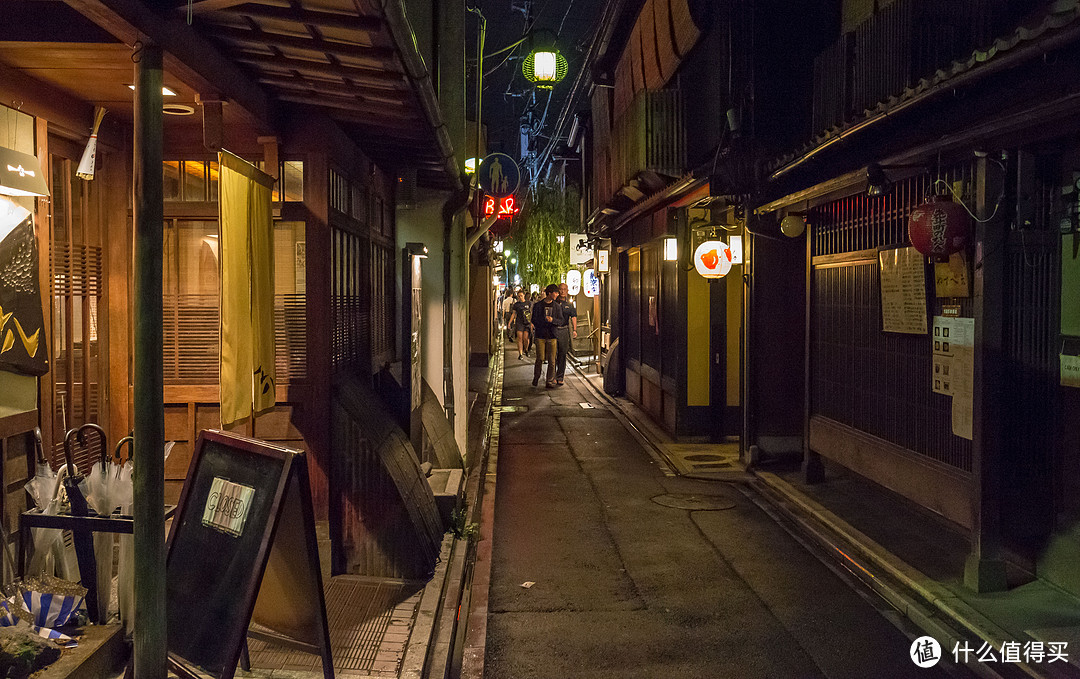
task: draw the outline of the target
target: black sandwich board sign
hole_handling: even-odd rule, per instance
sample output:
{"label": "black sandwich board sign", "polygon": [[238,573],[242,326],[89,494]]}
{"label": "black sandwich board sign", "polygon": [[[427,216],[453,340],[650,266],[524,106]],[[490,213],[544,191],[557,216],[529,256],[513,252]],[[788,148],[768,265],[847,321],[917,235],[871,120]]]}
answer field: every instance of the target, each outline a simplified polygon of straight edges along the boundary
{"label": "black sandwich board sign", "polygon": [[273,632],[252,635],[320,655],[325,679],[333,679],[333,667],[305,455],[298,451],[221,431],[208,430],[199,435],[169,535],[166,562],[167,635],[170,667],[182,676],[210,676],[232,679],[246,643],[251,622]]}

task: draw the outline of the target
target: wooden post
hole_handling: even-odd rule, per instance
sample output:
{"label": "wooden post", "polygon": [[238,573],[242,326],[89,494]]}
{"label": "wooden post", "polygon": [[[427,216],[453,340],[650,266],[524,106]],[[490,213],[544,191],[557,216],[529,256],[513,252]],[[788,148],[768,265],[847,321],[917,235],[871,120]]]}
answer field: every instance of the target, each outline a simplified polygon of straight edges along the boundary
{"label": "wooden post", "polygon": [[806,483],[821,483],[825,477],[824,465],[821,456],[810,448],[810,419],[812,414],[813,372],[812,362],[814,358],[813,349],[813,259],[812,226],[807,225],[804,236],[806,253],[805,278],[805,297],[804,380],[804,402],[803,443],[804,457],[802,469]]}
{"label": "wooden post", "polygon": [[163,181],[162,176],[163,129],[162,124],[162,50],[158,45],[149,44],[137,49],[135,56],[134,164],[133,168],[135,249],[134,272],[134,455],[136,472],[134,476],[134,550],[135,566],[134,675],[140,679],[165,679],[167,654],[165,599],[164,487],[164,424],[162,334]]}
{"label": "wooden post", "polygon": [[[1003,310],[1007,231],[998,219],[976,224],[976,247],[973,289],[975,324],[975,356],[974,365],[972,465],[973,483],[972,550],[965,563],[964,584],[978,593],[1007,590],[1005,563],[1001,554],[1000,515],[1000,473],[1002,438],[1001,400],[1003,360]],[[991,179],[988,175],[989,161],[985,157],[978,159],[976,181],[976,214],[983,219],[993,210],[993,202],[1004,180]]]}

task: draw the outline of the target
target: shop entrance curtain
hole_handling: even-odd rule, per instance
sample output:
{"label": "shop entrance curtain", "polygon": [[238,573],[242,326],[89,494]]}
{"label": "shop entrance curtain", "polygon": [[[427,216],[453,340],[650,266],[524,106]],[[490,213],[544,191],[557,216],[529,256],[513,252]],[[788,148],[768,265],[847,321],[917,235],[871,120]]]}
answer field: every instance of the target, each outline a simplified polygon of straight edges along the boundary
{"label": "shop entrance curtain", "polygon": [[275,403],[274,290],[271,195],[274,179],[251,164],[223,150],[219,155],[220,254],[221,258],[220,367],[220,414],[222,425],[227,426],[273,408]]}

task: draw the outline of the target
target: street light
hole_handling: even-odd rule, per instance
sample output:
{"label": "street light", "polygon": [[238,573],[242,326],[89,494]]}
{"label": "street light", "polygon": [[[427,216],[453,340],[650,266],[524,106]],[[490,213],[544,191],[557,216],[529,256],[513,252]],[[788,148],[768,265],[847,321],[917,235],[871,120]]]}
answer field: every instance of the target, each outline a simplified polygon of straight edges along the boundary
{"label": "street light", "polygon": [[523,75],[540,89],[550,89],[567,75],[568,65],[566,60],[555,46],[554,36],[548,31],[540,31],[534,36],[532,52],[523,60],[522,69]]}

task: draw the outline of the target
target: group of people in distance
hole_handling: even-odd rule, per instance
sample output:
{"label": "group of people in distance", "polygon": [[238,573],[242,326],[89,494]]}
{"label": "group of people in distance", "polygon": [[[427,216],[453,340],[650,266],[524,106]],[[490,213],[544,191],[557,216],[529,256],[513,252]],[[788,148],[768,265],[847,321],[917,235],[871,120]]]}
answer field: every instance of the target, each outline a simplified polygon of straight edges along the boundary
{"label": "group of people in distance", "polygon": [[572,338],[577,338],[577,316],[576,309],[569,297],[566,283],[560,285],[550,284],[544,290],[544,294],[530,304],[526,299],[526,293],[520,289],[515,292],[508,291],[503,304],[504,317],[508,329],[516,339],[518,351],[518,360],[527,360],[535,343],[536,349],[533,384],[538,385],[545,361],[547,362],[546,387],[551,389],[564,383],[566,360]]}

